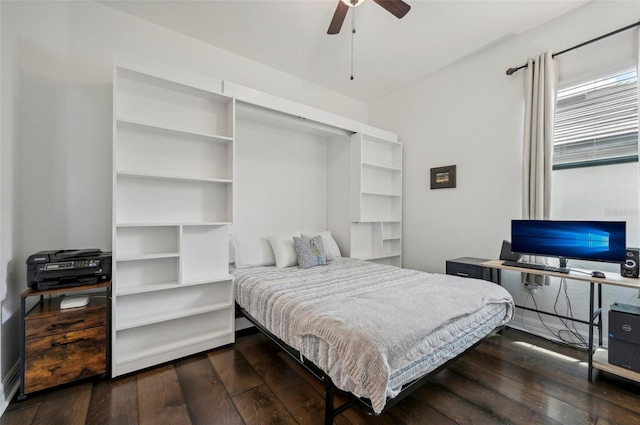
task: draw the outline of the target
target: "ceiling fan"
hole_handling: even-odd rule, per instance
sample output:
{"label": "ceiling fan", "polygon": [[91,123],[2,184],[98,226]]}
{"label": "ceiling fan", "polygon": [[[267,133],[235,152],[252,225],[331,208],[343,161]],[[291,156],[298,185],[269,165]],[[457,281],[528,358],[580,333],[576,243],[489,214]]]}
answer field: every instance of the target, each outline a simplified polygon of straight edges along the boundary
{"label": "ceiling fan", "polygon": [[[338,34],[345,19],[347,13],[350,7],[354,7],[359,5],[365,0],[339,0],[335,11],[327,32],[327,34]],[[411,6],[401,0],[372,0],[376,3],[381,6],[399,19],[405,16],[411,8]]]}

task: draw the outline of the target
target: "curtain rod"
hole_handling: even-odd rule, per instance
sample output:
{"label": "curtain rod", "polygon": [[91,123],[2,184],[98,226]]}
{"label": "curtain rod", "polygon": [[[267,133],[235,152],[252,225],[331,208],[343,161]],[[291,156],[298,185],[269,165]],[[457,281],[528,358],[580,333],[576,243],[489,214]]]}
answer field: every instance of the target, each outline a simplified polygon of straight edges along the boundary
{"label": "curtain rod", "polygon": [[[572,47],[568,48],[557,53],[552,54],[552,58],[554,58],[565,53],[579,48],[603,39],[635,27],[640,26],[640,21],[635,23],[624,27],[603,35],[587,41]],[[518,67],[510,68],[506,70],[506,75],[511,75],[517,71],[521,69],[525,68],[529,65],[525,64]]]}

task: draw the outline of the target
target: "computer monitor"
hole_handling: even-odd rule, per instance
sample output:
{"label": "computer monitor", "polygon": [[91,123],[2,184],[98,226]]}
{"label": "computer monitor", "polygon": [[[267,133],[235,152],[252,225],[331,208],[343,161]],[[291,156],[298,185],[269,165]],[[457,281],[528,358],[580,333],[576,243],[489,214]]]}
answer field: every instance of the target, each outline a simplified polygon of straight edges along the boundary
{"label": "computer monitor", "polygon": [[512,220],[511,233],[512,250],[519,253],[531,255],[560,258],[560,265],[566,268],[566,259],[574,259],[618,263],[624,263],[626,250],[626,221],[574,221],[540,220]]}

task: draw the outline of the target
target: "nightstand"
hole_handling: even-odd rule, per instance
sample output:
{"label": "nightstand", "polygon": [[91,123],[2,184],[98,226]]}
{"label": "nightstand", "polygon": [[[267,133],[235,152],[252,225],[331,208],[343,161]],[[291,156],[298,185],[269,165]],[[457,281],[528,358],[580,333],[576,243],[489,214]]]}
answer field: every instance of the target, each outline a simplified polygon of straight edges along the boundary
{"label": "nightstand", "polygon": [[446,274],[486,280],[500,285],[500,272],[498,269],[483,267],[481,264],[490,260],[487,259],[469,257],[463,257],[459,258],[453,259],[446,261]]}
{"label": "nightstand", "polygon": [[[110,305],[109,301],[110,281],[97,284],[39,291],[29,289],[21,295],[21,342],[22,380],[18,399],[23,400],[28,394],[81,379],[99,375],[108,376]],[[71,295],[89,292],[91,297],[88,305],[78,308],[60,309],[61,294]],[[26,311],[26,299],[39,295],[40,299],[34,307]]]}

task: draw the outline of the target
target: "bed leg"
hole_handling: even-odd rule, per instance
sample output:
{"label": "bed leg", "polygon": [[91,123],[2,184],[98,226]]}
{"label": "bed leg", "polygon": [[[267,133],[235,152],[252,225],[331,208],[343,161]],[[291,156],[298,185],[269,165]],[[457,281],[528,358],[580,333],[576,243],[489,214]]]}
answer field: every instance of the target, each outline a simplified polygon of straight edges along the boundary
{"label": "bed leg", "polygon": [[334,399],[334,386],[331,380],[328,376],[324,376],[323,380],[325,388],[325,418],[324,425],[333,425],[334,411],[334,404],[333,406]]}

